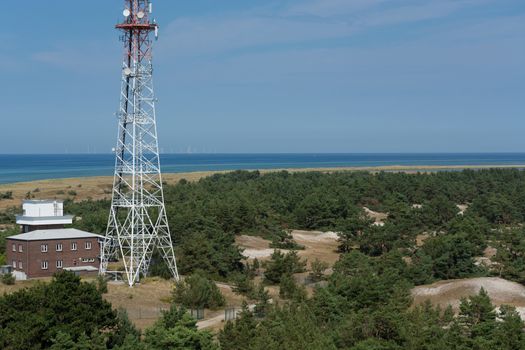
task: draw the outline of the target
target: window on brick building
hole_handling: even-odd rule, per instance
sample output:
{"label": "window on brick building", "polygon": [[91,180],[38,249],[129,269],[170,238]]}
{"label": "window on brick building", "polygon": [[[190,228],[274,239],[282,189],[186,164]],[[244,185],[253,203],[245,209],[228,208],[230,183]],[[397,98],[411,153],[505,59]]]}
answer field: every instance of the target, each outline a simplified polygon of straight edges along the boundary
{"label": "window on brick building", "polygon": [[15,252],[16,252],[16,244],[12,244],[12,251]]}
{"label": "window on brick building", "polygon": [[56,267],[57,269],[61,269],[63,266],[63,260],[57,260],[56,263]]}
{"label": "window on brick building", "polygon": [[77,244],[76,242],[72,242],[71,245],[71,250],[76,251],[77,249]]}
{"label": "window on brick building", "polygon": [[48,261],[42,261],[41,264],[41,269],[46,270],[48,269]]}
{"label": "window on brick building", "polygon": [[56,251],[59,252],[63,251],[63,247],[62,243],[58,243],[57,245],[56,243]]}
{"label": "window on brick building", "polygon": [[46,244],[41,244],[41,252],[48,252],[48,245]]}
{"label": "window on brick building", "polygon": [[13,260],[12,263],[12,267],[16,269],[17,268],[17,264],[15,260]]}
{"label": "window on brick building", "polygon": [[18,261],[18,265],[19,269],[23,269],[23,266],[22,261]]}
{"label": "window on brick building", "polygon": [[19,244],[18,249],[19,252],[23,252],[23,245],[21,244]]}
{"label": "window on brick building", "polygon": [[92,249],[92,242],[86,241],[85,244],[85,249],[88,250]]}

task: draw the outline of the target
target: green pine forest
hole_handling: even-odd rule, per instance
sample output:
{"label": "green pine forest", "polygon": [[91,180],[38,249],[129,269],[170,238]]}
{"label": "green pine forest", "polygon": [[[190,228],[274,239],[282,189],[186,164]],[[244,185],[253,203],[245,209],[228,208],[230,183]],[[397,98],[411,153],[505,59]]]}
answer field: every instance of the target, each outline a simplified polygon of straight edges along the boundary
{"label": "green pine forest", "polygon": [[[123,310],[115,310],[102,298],[107,289],[104,281],[84,282],[67,272],[56,275],[53,280],[0,297],[0,349],[266,349],[438,350],[445,349],[525,349],[524,324],[516,310],[509,306],[495,307],[484,290],[462,301],[457,314],[450,308],[442,309],[426,304],[413,307],[410,292],[412,287],[441,280],[475,277],[496,276],[525,285],[525,172],[511,169],[423,173],[365,172],[275,172],[264,174],[246,171],[218,174],[193,182],[182,180],[176,184],[165,184],[165,199],[180,272],[188,277],[175,288],[172,307],[151,327],[141,332],[134,327]],[[197,329],[196,323],[185,310],[194,307],[220,307],[225,302],[211,280],[233,284],[236,292],[256,301],[254,309],[245,305],[236,321],[226,323],[221,331],[215,334]],[[333,231],[338,232],[339,258],[329,275],[322,272],[328,267],[321,261],[310,262],[310,269],[293,249],[300,249],[289,234],[290,229]],[[105,231],[110,201],[66,202],[66,211],[82,218],[73,224],[80,229],[100,233]],[[276,250],[268,262],[245,263],[234,238],[241,234],[261,236],[271,241]],[[308,281],[316,286],[313,295],[306,294],[305,287],[293,278],[294,274],[309,270]],[[383,226],[375,226],[362,207],[389,214]],[[490,267],[475,262],[488,246],[498,250]],[[168,278],[168,273],[159,256],[154,255],[151,274]],[[278,284],[281,302],[273,303],[264,287]],[[5,238],[15,230],[0,232],[0,264],[5,253]],[[3,223],[13,222],[12,214],[4,213],[0,218]],[[418,245],[415,239],[425,231],[429,237]],[[264,279],[256,284],[254,277],[262,269]],[[464,213],[459,213],[458,203],[468,206]],[[292,249],[290,253],[282,253],[277,248]]]}

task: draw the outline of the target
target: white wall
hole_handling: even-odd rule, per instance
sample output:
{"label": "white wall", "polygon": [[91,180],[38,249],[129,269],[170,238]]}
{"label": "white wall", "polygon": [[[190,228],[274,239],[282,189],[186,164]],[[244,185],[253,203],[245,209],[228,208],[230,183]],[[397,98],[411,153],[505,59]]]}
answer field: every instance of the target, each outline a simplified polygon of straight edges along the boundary
{"label": "white wall", "polygon": [[56,202],[23,202],[23,216],[34,217],[42,217],[59,216],[63,216],[63,203],[55,201]]}

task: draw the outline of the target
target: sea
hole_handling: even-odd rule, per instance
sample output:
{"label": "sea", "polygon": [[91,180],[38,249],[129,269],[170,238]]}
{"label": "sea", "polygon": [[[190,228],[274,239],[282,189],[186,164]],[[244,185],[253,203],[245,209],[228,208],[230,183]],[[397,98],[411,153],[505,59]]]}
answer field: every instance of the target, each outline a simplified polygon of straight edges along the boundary
{"label": "sea", "polygon": [[[335,154],[317,153],[285,154],[278,154],[161,154],[161,168],[164,173],[249,169],[310,168],[363,167],[402,165],[407,166],[436,165],[440,166],[475,165],[525,165],[525,153],[339,153]],[[0,184],[47,179],[112,175],[114,164],[114,154],[22,154],[20,155],[0,155]]]}

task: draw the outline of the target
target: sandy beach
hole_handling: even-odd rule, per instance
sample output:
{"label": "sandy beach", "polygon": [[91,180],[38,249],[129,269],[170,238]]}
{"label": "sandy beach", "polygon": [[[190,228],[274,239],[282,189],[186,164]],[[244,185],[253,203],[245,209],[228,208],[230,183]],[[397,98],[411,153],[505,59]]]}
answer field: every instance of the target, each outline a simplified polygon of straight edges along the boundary
{"label": "sandy beach", "polygon": [[[0,184],[0,193],[11,192],[13,199],[0,199],[0,210],[4,210],[10,207],[17,207],[21,205],[22,200],[29,196],[34,199],[64,199],[68,198],[78,201],[90,199],[96,200],[110,197],[113,178],[112,176],[97,176],[93,177],[87,177],[41,180],[26,182],[20,182],[5,184]],[[262,174],[282,171],[297,172],[317,171],[327,173],[346,171],[361,171],[378,172],[382,171],[403,172],[427,172],[451,170],[476,169],[488,169],[492,168],[507,169],[511,168],[524,169],[525,165],[451,165],[405,166],[401,165],[370,167],[348,167],[326,168],[304,168],[270,169],[259,170]],[[176,183],[182,179],[190,181],[195,181],[214,174],[232,172],[228,171],[212,171],[181,173],[163,173],[163,181],[170,184]]]}

